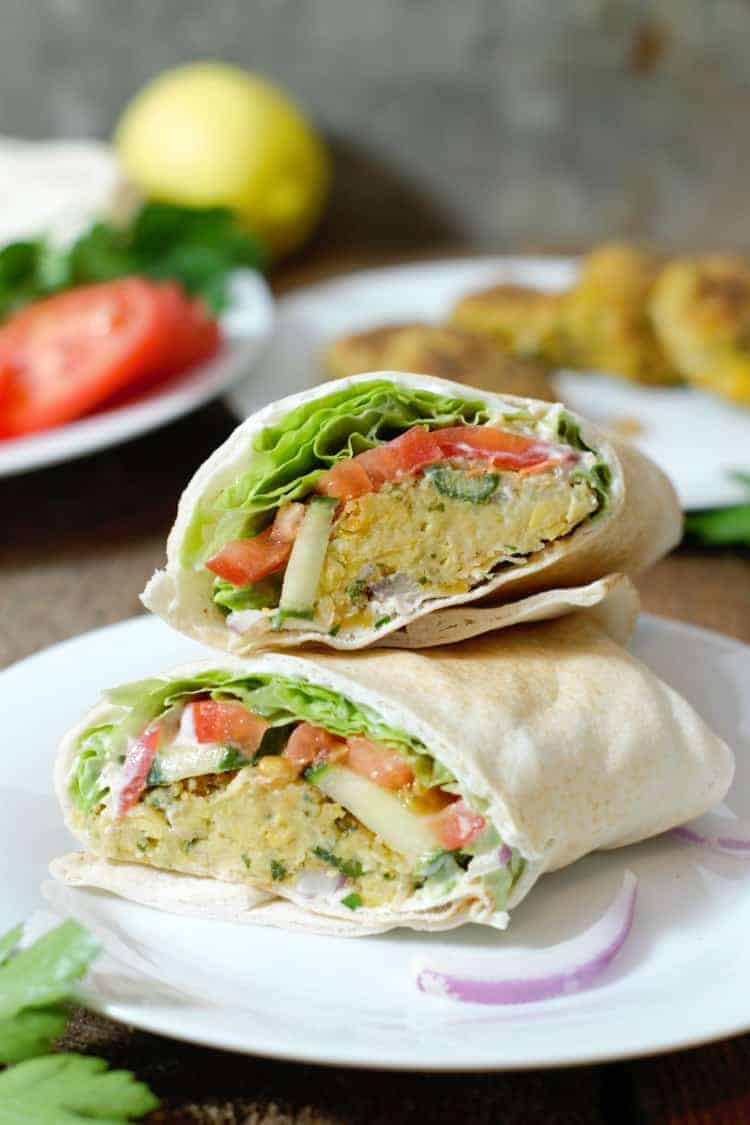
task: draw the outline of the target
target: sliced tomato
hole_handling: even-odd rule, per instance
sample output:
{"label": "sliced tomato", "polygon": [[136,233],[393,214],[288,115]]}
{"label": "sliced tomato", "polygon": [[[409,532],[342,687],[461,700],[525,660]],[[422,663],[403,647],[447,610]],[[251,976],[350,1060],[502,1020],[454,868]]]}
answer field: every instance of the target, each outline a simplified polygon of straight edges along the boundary
{"label": "sliced tomato", "polygon": [[348,738],[347,766],[354,771],[368,778],[380,787],[391,790],[398,790],[410,784],[414,779],[414,772],[406,760],[396,751],[363,737]]}
{"label": "sliced tomato", "polygon": [[289,503],[278,510],[273,524],[254,537],[230,541],[205,564],[208,570],[236,586],[248,585],[279,571],[285,566],[290,556],[294,540],[305,513],[304,504]]}
{"label": "sliced tomato", "polygon": [[106,404],[108,408],[129,401],[214,355],[221,344],[221,333],[218,321],[210,315],[202,301],[197,298],[191,298],[177,282],[159,282],[154,288],[162,309],[164,321],[164,347],[160,360],[140,378],[126,387],[123,391],[107,399]]}
{"label": "sliced tomato", "polygon": [[78,288],[37,302],[13,316],[0,330],[0,383],[12,384],[5,398],[1,428],[5,435],[16,435],[40,430],[78,417],[153,372],[164,370],[168,363],[172,324],[157,284],[135,277]]}
{"label": "sliced tomato", "polygon": [[391,441],[337,464],[320,478],[316,490],[345,501],[377,490],[387,483],[417,472],[426,466],[453,457],[480,457],[498,467],[523,471],[533,471],[547,464],[552,456],[549,447],[537,440],[494,428],[468,425],[430,432],[420,426],[414,427]]}
{"label": "sliced tomato", "polygon": [[364,467],[356,457],[339,462],[319,478],[316,484],[316,491],[324,495],[331,496],[342,501],[355,498],[373,491],[373,484]]}
{"label": "sliced tomato", "polygon": [[459,798],[432,819],[432,825],[443,847],[447,850],[452,850],[466,846],[482,832],[486,825],[486,819],[470,808],[463,800]]}
{"label": "sliced tomato", "polygon": [[230,541],[205,564],[208,570],[236,586],[243,586],[257,581],[282,569],[286,564],[291,553],[292,546],[290,542],[277,541],[272,538],[272,528],[269,527],[253,538]]}
{"label": "sliced tomato", "polygon": [[188,704],[197,740],[201,743],[216,743],[233,745],[251,754],[257,750],[269,725],[265,720],[251,712],[239,701],[223,700],[209,700],[194,701]]}
{"label": "sliced tomato", "polygon": [[138,739],[129,747],[123,767],[123,783],[119,791],[116,809],[116,817],[122,817],[137,804],[146,785],[146,781],[158,747],[161,733],[161,724],[157,721],[149,726]]}
{"label": "sliced tomato", "polygon": [[533,438],[488,426],[465,425],[436,431],[434,437],[441,450],[442,457],[479,457],[489,461],[497,467],[513,470],[519,470],[539,465],[551,459],[551,450],[545,443]]}
{"label": "sliced tomato", "polygon": [[303,722],[296,727],[283,750],[283,755],[293,766],[298,774],[311,765],[326,761],[340,761],[348,754],[346,741],[313,724]]}

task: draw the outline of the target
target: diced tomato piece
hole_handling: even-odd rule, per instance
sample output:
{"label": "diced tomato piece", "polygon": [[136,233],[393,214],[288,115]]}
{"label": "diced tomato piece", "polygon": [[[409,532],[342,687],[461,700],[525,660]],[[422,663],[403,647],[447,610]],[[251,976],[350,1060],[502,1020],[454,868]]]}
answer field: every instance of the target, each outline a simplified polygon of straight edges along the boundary
{"label": "diced tomato piece", "polygon": [[260,717],[252,713],[240,701],[222,700],[209,700],[192,701],[188,706],[191,712],[193,725],[198,743],[209,743],[231,744],[251,754],[257,749],[269,724]]}
{"label": "diced tomato piece", "polygon": [[144,387],[205,357],[218,346],[218,326],[184,295],[178,299],[179,287],[161,285],[136,276],[81,287],[35,302],[15,315],[0,330],[0,383],[7,388],[2,405],[0,428],[4,436],[26,434],[70,421],[125,392]]}
{"label": "diced tomato piece", "polygon": [[305,515],[306,508],[303,503],[291,502],[284,505],[277,510],[275,518],[271,528],[271,538],[274,542],[285,543],[293,543],[295,539]]}
{"label": "diced tomato piece", "polygon": [[398,480],[407,475],[416,472],[425,465],[441,460],[444,456],[434,434],[421,427],[415,427],[386,444],[374,448],[358,455],[356,460],[365,470],[375,488],[380,488],[385,482]]}
{"label": "diced tomato piece", "polygon": [[316,491],[343,501],[373,492],[373,484],[364,467],[357,458],[340,461],[319,478],[316,484]]}
{"label": "diced tomato piece", "polygon": [[432,823],[436,833],[443,847],[447,850],[453,850],[467,845],[482,832],[486,825],[485,818],[470,808],[463,800],[459,799],[435,816]]}
{"label": "diced tomato piece", "polygon": [[338,761],[347,756],[347,744],[344,740],[330,733],[323,728],[303,721],[296,727],[284,749],[283,755],[294,767],[299,775],[308,766],[326,761]]}
{"label": "diced tomato piece", "polygon": [[406,760],[396,751],[363,737],[348,738],[348,747],[347,766],[354,771],[368,778],[384,789],[398,790],[410,784],[414,779],[414,772]]}
{"label": "diced tomato piece", "polygon": [[257,581],[280,570],[286,565],[292,550],[292,542],[277,541],[272,538],[272,526],[253,538],[230,541],[205,564],[207,569],[236,586],[243,586]]}
{"label": "diced tomato piece", "polygon": [[550,447],[538,440],[493,427],[467,425],[436,431],[435,437],[445,457],[480,457],[501,468],[516,470],[538,465],[551,459]]}
{"label": "diced tomato piece", "polygon": [[122,817],[137,804],[146,785],[146,780],[158,747],[161,731],[161,724],[157,721],[149,726],[140,737],[129,747],[123,767],[123,783],[120,789],[116,809],[116,817]]}
{"label": "diced tomato piece", "polygon": [[295,538],[305,514],[305,505],[297,503],[289,503],[278,510],[273,524],[254,537],[230,541],[205,563],[207,569],[236,586],[243,586],[257,581],[282,569],[289,559]]}
{"label": "diced tomato piece", "polygon": [[397,479],[401,470],[398,456],[392,447],[392,443],[388,443],[360,453],[356,458],[357,463],[365,472],[371,484],[371,489],[378,490],[387,482]]}
{"label": "diced tomato piece", "polygon": [[414,472],[426,465],[440,460],[442,456],[441,448],[435,434],[417,425],[389,443],[390,448],[398,457],[402,473]]}

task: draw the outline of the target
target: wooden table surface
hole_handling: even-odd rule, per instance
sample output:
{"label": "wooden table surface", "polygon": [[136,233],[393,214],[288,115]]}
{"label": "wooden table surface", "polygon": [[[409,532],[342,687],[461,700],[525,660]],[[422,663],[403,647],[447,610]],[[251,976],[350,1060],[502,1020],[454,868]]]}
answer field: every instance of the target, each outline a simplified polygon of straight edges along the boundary
{"label": "wooden table surface", "polygon": [[[189,1046],[125,1028],[82,1012],[68,1031],[67,1045],[97,1053],[138,1071],[165,1100],[153,1121],[317,1125],[399,1125],[403,1122],[514,1124],[643,1122],[692,1124],[750,1122],[750,1036],[659,1058],[620,1064],[515,1074],[459,1076],[392,1075],[273,1062]],[[114,449],[62,466],[0,481],[3,532],[0,538],[0,667],[61,640],[141,612],[137,594],[163,557],[164,543],[181,489],[197,466],[230,433],[235,421],[219,402],[157,432]],[[750,643],[750,554],[726,550],[709,552],[683,546],[638,582],[646,610],[722,631]],[[335,270],[324,258],[275,278],[277,291]],[[675,1005],[690,1003],[690,996],[675,997]],[[337,270],[353,264],[338,260]]]}

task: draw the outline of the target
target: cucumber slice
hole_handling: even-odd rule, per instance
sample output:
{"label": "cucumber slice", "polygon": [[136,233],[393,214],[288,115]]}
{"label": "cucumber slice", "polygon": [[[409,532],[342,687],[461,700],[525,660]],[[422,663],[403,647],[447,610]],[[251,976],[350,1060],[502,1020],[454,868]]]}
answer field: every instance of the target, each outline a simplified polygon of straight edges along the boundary
{"label": "cucumber slice", "polygon": [[395,851],[416,860],[429,853],[433,853],[440,845],[427,817],[414,813],[403,804],[396,795],[344,766],[331,766],[321,774],[310,779],[320,790],[343,806]]}
{"label": "cucumber slice", "polygon": [[288,617],[312,618],[316,595],[320,579],[337,502],[333,497],[313,497],[307,507],[304,519],[297,534],[284,576],[276,623],[280,625]]}
{"label": "cucumber slice", "polygon": [[250,759],[233,747],[209,744],[194,746],[173,746],[166,753],[158,754],[153,761],[147,777],[146,786],[165,785],[187,778],[237,769],[250,764]]}
{"label": "cucumber slice", "polygon": [[434,465],[428,467],[425,472],[440,493],[450,498],[478,504],[487,502],[497,490],[500,480],[500,474],[493,472],[478,474],[471,474],[447,465]]}

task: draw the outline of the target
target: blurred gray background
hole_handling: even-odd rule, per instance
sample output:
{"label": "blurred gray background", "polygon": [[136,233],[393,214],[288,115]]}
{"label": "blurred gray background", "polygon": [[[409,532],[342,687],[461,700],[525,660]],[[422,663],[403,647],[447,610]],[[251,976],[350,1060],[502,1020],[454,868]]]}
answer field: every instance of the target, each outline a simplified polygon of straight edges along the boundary
{"label": "blurred gray background", "polygon": [[0,131],[25,137],[108,135],[127,96],[160,69],[191,58],[213,57],[248,65],[286,86],[326,131],[336,154],[338,184],[322,237],[342,246],[423,247],[464,241],[507,248],[569,249],[611,235],[638,236],[668,247],[750,247],[750,1],[739,0],[354,0],[0,0]]}

